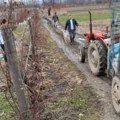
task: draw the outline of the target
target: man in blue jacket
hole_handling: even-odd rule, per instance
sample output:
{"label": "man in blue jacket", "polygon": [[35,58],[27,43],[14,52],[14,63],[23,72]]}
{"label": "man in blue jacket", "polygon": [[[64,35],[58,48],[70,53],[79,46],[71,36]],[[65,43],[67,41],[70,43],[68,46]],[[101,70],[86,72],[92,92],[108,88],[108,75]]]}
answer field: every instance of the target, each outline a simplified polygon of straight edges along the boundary
{"label": "man in blue jacket", "polygon": [[71,43],[75,42],[74,41],[75,35],[76,27],[78,27],[78,23],[77,22],[73,17],[74,16],[70,16],[66,23],[65,28],[65,30],[68,30],[70,37]]}

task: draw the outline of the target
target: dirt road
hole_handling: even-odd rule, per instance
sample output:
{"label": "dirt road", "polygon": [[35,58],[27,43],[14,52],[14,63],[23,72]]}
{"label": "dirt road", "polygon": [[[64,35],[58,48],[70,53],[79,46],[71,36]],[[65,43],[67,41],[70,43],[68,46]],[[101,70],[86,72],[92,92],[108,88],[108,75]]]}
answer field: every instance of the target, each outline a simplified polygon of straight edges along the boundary
{"label": "dirt road", "polygon": [[[92,74],[87,63],[83,64],[82,65],[79,61],[79,59],[78,48],[77,50],[78,45],[71,45],[67,44],[67,45],[63,42],[63,38],[61,36],[54,32],[53,28],[52,28],[48,25],[47,21],[44,21],[44,24],[48,31],[49,31],[52,38],[56,43],[60,49],[61,48],[62,48],[65,54],[76,66],[85,76],[87,80],[87,81],[92,88],[93,88],[92,91],[93,91],[97,94],[99,99],[102,103],[103,109],[102,111],[100,110],[103,114],[101,117],[101,120],[120,120],[120,117],[119,116],[115,114],[115,111],[112,105],[111,94],[111,80],[107,79],[106,75],[105,77],[96,77],[93,75]],[[97,109],[99,110],[99,108]]]}

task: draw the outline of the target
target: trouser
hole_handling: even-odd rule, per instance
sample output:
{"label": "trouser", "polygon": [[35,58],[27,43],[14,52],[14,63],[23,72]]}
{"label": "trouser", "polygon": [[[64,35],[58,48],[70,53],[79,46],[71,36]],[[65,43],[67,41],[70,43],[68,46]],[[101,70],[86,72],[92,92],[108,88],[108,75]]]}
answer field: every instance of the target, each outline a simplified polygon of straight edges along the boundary
{"label": "trouser", "polygon": [[7,58],[5,52],[5,48],[4,44],[0,44],[1,47],[4,53],[3,55],[5,62],[7,62]]}
{"label": "trouser", "polygon": [[57,27],[58,23],[58,21],[53,21],[53,26],[56,27]]}
{"label": "trouser", "polygon": [[71,42],[74,42],[75,34],[75,30],[70,30],[69,33]]}

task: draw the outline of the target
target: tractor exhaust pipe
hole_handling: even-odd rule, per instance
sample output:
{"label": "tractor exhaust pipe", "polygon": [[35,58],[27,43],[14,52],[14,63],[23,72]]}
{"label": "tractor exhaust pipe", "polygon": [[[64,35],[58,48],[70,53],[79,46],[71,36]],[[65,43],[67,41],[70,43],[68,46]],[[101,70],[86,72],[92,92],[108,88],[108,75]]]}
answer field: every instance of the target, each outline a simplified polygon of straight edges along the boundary
{"label": "tractor exhaust pipe", "polygon": [[89,10],[90,21],[90,25],[89,23],[90,27],[90,40],[93,40],[93,36],[92,27],[92,16],[90,11]]}
{"label": "tractor exhaust pipe", "polygon": [[[118,64],[118,75],[120,72],[120,45],[119,47],[119,53]],[[120,43],[120,40],[119,41]]]}

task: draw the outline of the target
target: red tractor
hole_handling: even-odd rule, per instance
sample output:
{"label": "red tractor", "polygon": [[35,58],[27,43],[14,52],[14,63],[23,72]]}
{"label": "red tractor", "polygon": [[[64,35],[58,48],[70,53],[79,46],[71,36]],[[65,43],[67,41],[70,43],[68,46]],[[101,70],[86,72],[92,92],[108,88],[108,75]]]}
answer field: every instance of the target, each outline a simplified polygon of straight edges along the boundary
{"label": "red tractor", "polygon": [[86,35],[85,33],[86,39],[86,44],[82,44],[79,46],[80,60],[80,61],[84,63],[85,62],[86,54],[86,47],[87,49],[88,62],[91,70],[93,74],[99,76],[99,75],[103,75],[104,74],[107,67],[107,52],[110,40],[110,35],[109,37],[108,32],[104,33],[100,31],[94,30],[92,30],[92,18],[91,13],[89,10],[90,18],[90,33],[89,31]]}

